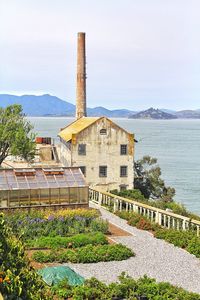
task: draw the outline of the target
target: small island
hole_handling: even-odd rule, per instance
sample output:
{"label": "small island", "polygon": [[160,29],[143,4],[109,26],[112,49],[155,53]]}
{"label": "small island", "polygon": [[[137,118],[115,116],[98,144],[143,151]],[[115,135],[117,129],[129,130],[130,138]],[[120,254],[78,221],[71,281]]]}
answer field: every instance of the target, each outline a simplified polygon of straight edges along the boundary
{"label": "small island", "polygon": [[162,120],[160,119],[166,120],[173,119],[177,119],[177,116],[172,114],[167,113],[160,110],[159,109],[149,108],[148,110],[142,111],[138,113],[134,114],[130,116],[129,117],[129,118],[134,119],[151,119]]}

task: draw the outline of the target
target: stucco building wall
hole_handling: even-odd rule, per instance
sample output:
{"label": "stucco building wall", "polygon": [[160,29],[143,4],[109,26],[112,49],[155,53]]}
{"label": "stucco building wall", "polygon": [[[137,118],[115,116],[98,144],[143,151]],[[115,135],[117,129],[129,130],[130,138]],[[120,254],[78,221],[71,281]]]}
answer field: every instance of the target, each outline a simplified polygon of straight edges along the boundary
{"label": "stucco building wall", "polygon": [[[86,168],[86,174],[85,174],[87,183],[91,186],[95,186],[104,191],[115,189],[120,189],[120,187],[133,188],[134,173],[133,171],[134,149],[134,136],[121,128],[107,118],[101,118],[90,126],[72,137],[70,148],[66,143],[61,143],[60,156],[61,161],[64,165],[84,167]],[[99,166],[107,166],[107,177],[99,177]],[[78,150],[79,144],[86,144],[86,155],[79,155]],[[120,177],[120,166],[127,166],[127,177]],[[127,145],[127,155],[120,155],[120,144]],[[101,134],[100,131],[102,129],[106,130],[106,134]]]}

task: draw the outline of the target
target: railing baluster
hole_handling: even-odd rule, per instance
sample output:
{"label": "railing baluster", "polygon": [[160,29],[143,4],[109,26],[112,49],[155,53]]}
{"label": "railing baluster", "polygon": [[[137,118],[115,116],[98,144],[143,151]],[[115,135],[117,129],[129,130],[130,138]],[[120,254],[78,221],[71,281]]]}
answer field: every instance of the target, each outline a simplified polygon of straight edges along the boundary
{"label": "railing baluster", "polygon": [[195,229],[198,237],[200,234],[200,221],[194,220],[188,219],[190,218],[184,216],[178,215],[170,211],[164,211],[164,210],[149,206],[143,203],[121,197],[115,197],[113,194],[105,192],[101,192],[93,188],[89,188],[89,200],[99,204],[99,206],[104,205],[111,207],[113,207],[113,211],[115,212],[118,210],[122,211],[123,207],[127,211],[132,211],[141,215],[143,215],[150,219],[153,222],[155,222],[164,227],[167,227],[168,229],[172,228],[176,230],[181,230],[179,229],[186,230]]}

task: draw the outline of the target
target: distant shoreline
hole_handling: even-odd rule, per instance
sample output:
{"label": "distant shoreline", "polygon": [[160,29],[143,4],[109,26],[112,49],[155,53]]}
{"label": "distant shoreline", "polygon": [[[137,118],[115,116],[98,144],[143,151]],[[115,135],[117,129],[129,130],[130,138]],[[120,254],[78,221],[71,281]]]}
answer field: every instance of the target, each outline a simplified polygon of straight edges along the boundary
{"label": "distant shoreline", "polygon": [[[169,122],[176,121],[190,121],[199,120],[200,122],[200,118],[184,118],[168,119],[157,119],[143,118],[138,119],[123,117],[109,117],[107,118],[114,119],[118,119],[134,121],[171,121]],[[46,116],[47,115],[41,116],[26,115],[27,118],[61,118],[75,119],[75,116],[68,116],[62,115],[60,116],[56,115],[52,115]]]}

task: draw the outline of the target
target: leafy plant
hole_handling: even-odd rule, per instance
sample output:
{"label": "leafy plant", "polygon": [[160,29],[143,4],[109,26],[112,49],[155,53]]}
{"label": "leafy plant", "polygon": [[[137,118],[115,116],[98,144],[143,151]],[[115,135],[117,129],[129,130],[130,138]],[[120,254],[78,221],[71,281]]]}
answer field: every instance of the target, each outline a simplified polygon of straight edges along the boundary
{"label": "leafy plant", "polygon": [[54,287],[53,291],[55,295],[61,297],[58,299],[67,299],[67,297],[71,297],[73,299],[82,300],[80,299],[95,300],[103,300],[126,299],[130,299],[135,300],[140,299],[145,296],[149,300],[200,300],[200,295],[186,291],[183,289],[164,282],[157,283],[155,279],[149,278],[146,276],[137,280],[130,277],[123,272],[119,277],[119,282],[113,283],[108,285],[94,278],[89,279],[85,281],[84,285],[78,286],[71,286],[65,281],[61,282],[59,285]]}
{"label": "leafy plant", "polygon": [[99,214],[96,210],[92,209],[78,209],[72,210],[66,209],[68,210],[59,210],[55,212],[49,211],[44,212],[35,210],[32,210],[30,213],[19,210],[15,212],[15,214],[6,213],[6,222],[12,229],[17,236],[22,238],[25,242],[33,238],[37,238],[46,236],[54,237],[59,235],[64,237],[69,236],[80,233],[86,233],[90,232],[99,231],[106,232],[108,226],[106,221],[99,219]]}
{"label": "leafy plant", "polygon": [[62,263],[66,262],[81,263],[91,263],[103,261],[119,261],[127,259],[132,256],[135,256],[132,250],[121,244],[117,244],[115,245],[99,245],[97,246],[89,245],[76,249],[70,249],[66,250],[58,251],[53,250],[49,252],[39,251],[35,252],[32,257],[35,261],[43,263],[52,262],[58,262]]}
{"label": "leafy plant", "polygon": [[94,245],[99,245],[107,244],[108,242],[106,237],[103,233],[99,232],[96,233],[80,234],[75,235],[71,237],[64,237],[60,236],[50,237],[41,237],[37,239],[27,241],[27,246],[31,247],[46,248],[76,248],[85,246],[89,244]]}
{"label": "leafy plant", "polygon": [[5,158],[10,154],[15,156],[19,156],[28,161],[30,161],[34,158],[35,154],[36,147],[35,140],[35,136],[32,132],[33,126],[26,120],[20,105],[15,104],[8,106],[5,108],[0,107],[0,167]]}
{"label": "leafy plant", "polygon": [[24,248],[22,244],[13,234],[10,228],[5,223],[3,214],[0,214],[0,291],[4,298],[8,300],[32,300],[51,299],[51,295],[47,293],[49,292],[43,282],[34,270],[30,265],[28,260],[25,255]]}

